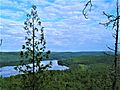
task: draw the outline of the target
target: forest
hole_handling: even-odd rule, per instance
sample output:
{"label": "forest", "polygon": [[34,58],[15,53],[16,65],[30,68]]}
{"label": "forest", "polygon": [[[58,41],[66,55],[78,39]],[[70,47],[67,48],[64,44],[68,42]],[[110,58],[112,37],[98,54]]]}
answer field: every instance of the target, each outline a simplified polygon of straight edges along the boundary
{"label": "forest", "polygon": [[[57,70],[51,71],[46,71],[42,73],[35,73],[38,74],[40,76],[40,80],[38,81],[39,85],[37,87],[38,90],[58,90],[56,89],[63,90],[111,90],[112,81],[110,80],[112,79],[111,74],[111,66],[113,63],[113,56],[99,55],[100,54],[94,55],[89,55],[85,54],[87,55],[81,55],[77,57],[76,56],[71,58],[72,57],[70,57],[65,60],[60,60],[59,63],[60,65],[64,65],[69,67],[69,69],[62,71]],[[6,78],[0,78],[0,85],[2,89],[3,90],[24,90],[20,87],[23,87],[21,82],[22,78],[21,75],[15,75],[17,76],[13,76]],[[117,77],[118,78],[117,85],[118,90],[120,89],[120,75]],[[120,74],[120,64],[118,66],[118,73]]]}

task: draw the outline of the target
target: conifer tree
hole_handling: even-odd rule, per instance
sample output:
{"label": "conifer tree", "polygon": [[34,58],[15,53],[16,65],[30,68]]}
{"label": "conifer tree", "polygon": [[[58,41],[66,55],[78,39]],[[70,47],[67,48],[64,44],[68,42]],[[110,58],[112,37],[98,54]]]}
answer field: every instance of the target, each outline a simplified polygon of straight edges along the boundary
{"label": "conifer tree", "polygon": [[[37,89],[36,83],[39,78],[35,75],[38,75],[35,73],[39,73],[42,72],[48,68],[51,64],[51,63],[46,65],[42,65],[41,62],[44,59],[48,58],[50,53],[50,51],[45,52],[46,46],[45,47],[46,43],[44,36],[44,32],[43,31],[44,27],[41,26],[41,22],[39,17],[38,16],[36,8],[35,4],[34,6],[33,4],[30,14],[27,14],[27,18],[25,22],[24,23],[24,30],[26,31],[27,35],[25,37],[25,45],[22,45],[22,51],[20,52],[21,60],[20,62],[21,66],[18,66],[14,68],[20,72],[25,73],[21,76],[23,76],[23,80],[28,80],[23,83],[27,85],[24,85],[24,89],[28,89],[27,88],[30,90],[37,90],[36,87]],[[27,61],[27,65],[26,63]]]}

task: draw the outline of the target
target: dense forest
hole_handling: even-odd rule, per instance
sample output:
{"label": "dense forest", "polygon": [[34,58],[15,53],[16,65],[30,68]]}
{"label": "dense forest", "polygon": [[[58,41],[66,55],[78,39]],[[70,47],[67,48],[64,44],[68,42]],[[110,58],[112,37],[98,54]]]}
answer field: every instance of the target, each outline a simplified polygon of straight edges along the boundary
{"label": "dense forest", "polygon": [[[51,52],[50,57],[49,55],[49,59],[46,60],[64,60],[70,58],[81,56],[86,56],[90,55],[94,56],[105,55],[104,52],[100,51],[102,52],[97,51],[99,52]],[[10,66],[11,65],[15,65],[19,63],[20,62],[19,58],[20,60],[20,54],[19,56],[20,52],[0,52],[0,56],[1,54],[0,59],[1,57],[0,62],[0,67],[9,65]],[[26,62],[27,63],[28,63],[27,59]],[[109,53],[111,52],[106,52]]]}
{"label": "dense forest", "polygon": [[[38,81],[39,85],[37,86],[38,90],[58,90],[56,89],[63,90],[98,90],[110,90],[112,86],[112,82],[111,84],[112,79],[111,74],[112,74],[111,71],[112,68],[111,67],[113,60],[111,57],[103,56],[94,56],[91,55],[87,56],[81,56],[68,59],[58,62],[62,65],[65,65],[70,67],[70,69],[62,71],[57,70],[53,71],[48,71],[41,73],[35,73],[38,74],[40,76],[40,80]],[[13,76],[6,78],[0,78],[0,85],[2,89],[3,90],[24,90],[20,87],[23,87],[23,83],[21,83],[22,78],[21,75],[16,75],[18,76]],[[118,79],[117,86],[118,90],[120,89],[120,76],[119,74]],[[120,75],[120,63],[119,66],[118,71]]]}

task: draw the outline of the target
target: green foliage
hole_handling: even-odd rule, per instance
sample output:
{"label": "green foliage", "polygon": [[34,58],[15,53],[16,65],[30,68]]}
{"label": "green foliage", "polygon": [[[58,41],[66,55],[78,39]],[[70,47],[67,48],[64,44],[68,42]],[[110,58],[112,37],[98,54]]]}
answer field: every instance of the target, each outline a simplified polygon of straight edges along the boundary
{"label": "green foliage", "polygon": [[[70,69],[69,70],[61,71],[45,71],[42,73],[36,73],[36,75],[38,75],[40,79],[39,78],[38,83],[39,85],[37,90],[111,90],[111,82],[109,66],[104,64],[94,64],[87,66],[86,69],[82,69],[82,67],[78,65],[76,65]],[[0,78],[0,83],[2,90],[22,90],[22,83],[20,82],[21,80],[21,75],[16,75],[18,76],[12,76],[8,78]],[[117,86],[118,86],[118,90],[120,89],[120,79],[119,79],[118,79]],[[120,72],[118,73],[120,74]],[[119,76],[118,78],[120,78]],[[119,69],[120,71],[120,68]]]}
{"label": "green foliage", "polygon": [[[95,56],[99,56],[103,57],[104,53],[102,52],[51,52],[50,56],[49,54],[49,59],[53,60],[57,60],[55,59],[59,60],[63,60],[75,57],[84,56],[92,56],[90,57]],[[21,53],[19,52],[0,52],[0,59],[1,57],[0,62],[0,67],[3,66],[15,65],[19,63],[20,62],[19,58],[20,58],[19,54]],[[28,60],[24,60],[24,64],[25,62],[26,64],[29,63]],[[44,61],[46,58],[43,58]],[[83,58],[83,60],[85,59],[87,58]]]}
{"label": "green foliage", "polygon": [[[24,25],[25,32],[26,30],[27,36],[25,38],[25,45],[22,45],[22,51],[20,53],[21,59],[21,63],[19,63],[23,66],[20,67],[19,65],[18,70],[19,70],[25,73],[34,72],[35,72],[35,71],[31,71],[32,67],[34,69],[35,67],[36,69],[37,67],[36,72],[38,72],[44,68],[46,67],[44,66],[45,67],[41,66],[40,62],[42,61],[44,57],[48,58],[48,54],[50,54],[50,51],[49,51],[45,53],[45,50],[46,46],[45,48],[46,41],[45,41],[43,29],[45,27],[41,27],[41,23],[40,18],[39,19],[37,12],[36,7],[37,6],[33,5],[31,11],[31,13],[29,14],[27,14],[27,18],[25,22],[24,23],[25,27]],[[26,60],[33,64],[33,66],[31,66],[25,63]],[[23,69],[22,68],[22,67],[27,67]]]}
{"label": "green foliage", "polygon": [[[23,85],[22,89],[25,90],[37,90],[37,86],[35,85],[39,85],[37,83],[37,81],[40,79],[38,75],[34,73],[36,73],[41,72],[50,66],[50,64],[46,65],[41,65],[41,61],[45,58],[48,58],[50,53],[50,51],[46,52],[45,53],[46,45],[45,47],[46,43],[44,36],[44,32],[43,31],[44,27],[41,27],[41,23],[40,18],[39,19],[37,12],[35,4],[34,6],[33,4],[30,14],[27,14],[27,18],[25,22],[24,23],[24,30],[25,30],[27,34],[25,38],[25,45],[22,45],[22,51],[20,53],[21,58],[20,65],[16,65],[18,66],[13,69],[20,71],[19,72],[25,73],[24,74],[20,76],[22,76],[22,80],[21,81]],[[27,59],[28,63],[32,63],[32,65],[27,64],[26,61]]]}
{"label": "green foliage", "polygon": [[[36,80],[39,86],[37,86],[37,90],[58,90],[56,89],[63,90],[111,90],[111,78],[112,80],[111,73],[112,75],[110,68],[111,70],[111,65],[113,62],[113,56],[109,56],[98,54],[94,55],[84,55],[77,57],[72,58],[65,60],[59,61],[62,65],[66,65],[70,67],[70,69],[69,70],[61,71],[44,71],[41,73],[36,73],[36,75],[34,75],[40,79]],[[2,90],[22,90],[23,84],[27,84],[26,83],[30,85],[30,82],[27,81],[32,80],[32,78],[27,78],[26,73],[25,75],[21,76],[23,75],[12,76],[8,78],[0,78],[1,82],[0,82]],[[117,84],[118,90],[120,89],[120,67],[119,67],[117,71],[119,73],[117,78],[118,78]],[[32,74],[29,74],[30,77],[32,77]],[[63,53],[64,55],[68,55],[68,52],[67,54]],[[29,90],[32,88],[30,87],[28,87]],[[25,77],[24,80],[21,78]],[[58,54],[57,52],[56,56]],[[120,66],[120,64],[118,65]]]}
{"label": "green foliage", "polygon": [[19,63],[19,57],[20,59],[19,52],[0,52],[0,67],[10,65],[15,65]]}
{"label": "green foliage", "polygon": [[[59,61],[59,64],[65,65],[70,67],[71,65],[82,64],[86,65],[95,64],[100,64],[98,63],[105,64],[111,64],[109,65],[113,64],[114,56],[110,55],[112,56],[102,55],[96,55],[98,56],[94,55],[95,56],[91,55],[85,55],[87,56],[83,55],[78,57],[68,59],[66,60]],[[119,57],[120,57],[120,56],[119,55]],[[119,59],[119,61],[120,61],[120,60]]]}

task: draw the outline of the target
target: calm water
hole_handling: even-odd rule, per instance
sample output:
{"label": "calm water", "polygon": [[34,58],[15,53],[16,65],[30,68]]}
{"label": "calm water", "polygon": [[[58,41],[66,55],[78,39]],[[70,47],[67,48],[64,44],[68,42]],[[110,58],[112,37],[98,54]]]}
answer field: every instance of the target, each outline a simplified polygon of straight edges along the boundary
{"label": "calm water", "polygon": [[[17,71],[15,70],[14,69],[15,66],[6,66],[1,68],[0,69],[0,76],[5,77],[9,77],[13,75],[22,74]],[[52,64],[51,68],[48,68],[48,70],[61,70],[70,69],[68,67],[64,66],[58,65],[58,60],[52,60],[52,62],[51,60]],[[44,65],[49,64],[50,61],[43,61],[40,63]],[[31,63],[30,65],[32,65]]]}

